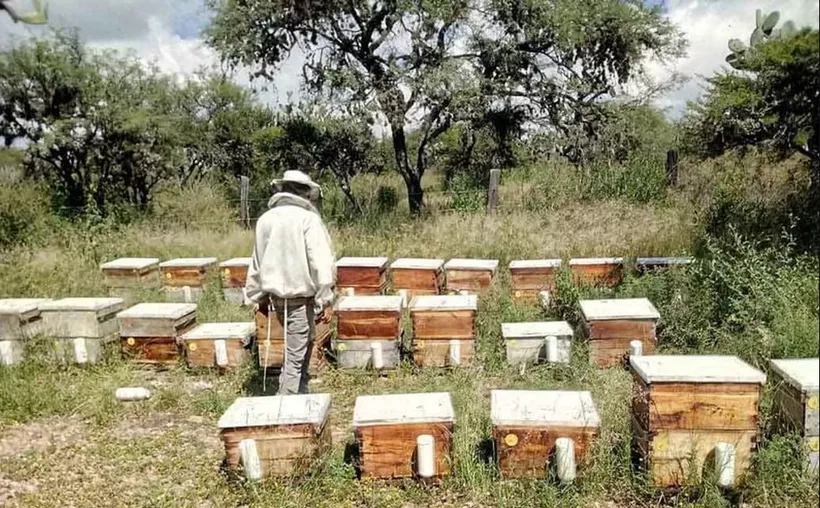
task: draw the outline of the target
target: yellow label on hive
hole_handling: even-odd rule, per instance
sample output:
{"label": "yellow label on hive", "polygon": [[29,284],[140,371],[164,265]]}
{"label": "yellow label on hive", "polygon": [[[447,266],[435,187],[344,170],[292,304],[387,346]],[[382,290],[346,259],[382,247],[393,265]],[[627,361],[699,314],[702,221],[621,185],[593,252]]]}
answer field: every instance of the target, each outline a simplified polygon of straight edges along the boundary
{"label": "yellow label on hive", "polygon": [[809,448],[812,452],[816,452],[820,451],[820,438],[815,437],[815,438],[809,440]]}
{"label": "yellow label on hive", "polygon": [[127,337],[126,343],[130,346],[136,345],[135,344],[135,340],[133,337],[129,337],[128,339]]}
{"label": "yellow label on hive", "polygon": [[509,434],[505,436],[504,441],[507,446],[512,447],[516,446],[518,444],[519,440],[516,434]]}
{"label": "yellow label on hive", "polygon": [[172,274],[169,272],[165,274],[166,279],[170,279],[172,278]]}
{"label": "yellow label on hive", "polygon": [[416,344],[416,349],[423,349],[424,347],[424,342],[422,341],[417,341]]}
{"label": "yellow label on hive", "polygon": [[507,343],[510,347],[515,347],[517,345],[517,341],[515,340],[511,340],[507,341]]}
{"label": "yellow label on hive", "polygon": [[225,277],[229,277],[231,273],[229,269],[227,268],[225,268],[223,272],[223,274]]}
{"label": "yellow label on hive", "polygon": [[521,297],[521,291],[516,291],[515,290],[514,295],[516,298]]}
{"label": "yellow label on hive", "polygon": [[189,351],[196,351],[197,349],[197,344],[192,342],[188,346]]}
{"label": "yellow label on hive", "polygon": [[808,399],[807,404],[810,409],[816,409],[820,408],[820,400],[817,395],[813,395],[815,396],[812,396]]}
{"label": "yellow label on hive", "polygon": [[663,436],[654,440],[653,445],[654,443],[654,450],[658,452],[665,452],[668,448],[668,436]]}
{"label": "yellow label on hive", "polygon": [[347,348],[346,344],[339,344],[337,347],[338,350],[341,351],[346,351],[347,349]]}

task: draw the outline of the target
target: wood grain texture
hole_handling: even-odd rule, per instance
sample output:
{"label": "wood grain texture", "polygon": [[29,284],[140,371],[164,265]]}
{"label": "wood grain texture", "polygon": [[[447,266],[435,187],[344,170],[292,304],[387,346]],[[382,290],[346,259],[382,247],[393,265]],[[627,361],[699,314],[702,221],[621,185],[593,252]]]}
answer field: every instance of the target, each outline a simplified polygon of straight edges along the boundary
{"label": "wood grain texture", "polygon": [[[418,269],[400,268],[391,270],[392,284],[394,292],[404,288],[415,295],[422,294],[439,294],[442,287],[443,278],[443,274],[442,270]],[[426,291],[432,293],[422,293],[418,291]]]}
{"label": "wood grain texture", "polygon": [[[450,366],[449,356],[450,344],[450,339],[420,339],[414,338],[412,344],[413,361],[419,366],[436,367]],[[468,366],[472,365],[475,358],[475,340],[471,339],[459,340],[460,348],[460,366]]]}
{"label": "wood grain texture", "polygon": [[548,462],[554,450],[556,439],[563,437],[570,438],[574,441],[576,463],[581,466],[587,461],[594,441],[597,436],[597,428],[591,427],[558,427],[554,426],[534,427],[494,426],[492,432],[499,468],[502,478],[543,478],[547,475]]}
{"label": "wood grain texture", "polygon": [[336,313],[337,319],[337,338],[341,340],[350,340],[395,339],[401,335],[401,314],[397,311],[339,311]]}
{"label": "wood grain texture", "polygon": [[337,286],[336,291],[338,295],[344,295],[347,289],[353,289],[355,295],[366,296],[374,296],[381,295],[385,294],[386,290],[386,284],[379,286]]}
{"label": "wood grain texture", "polygon": [[204,267],[160,267],[161,278],[163,286],[170,287],[181,287],[185,286],[194,287],[200,287],[204,285],[208,278],[208,269]]}
{"label": "wood grain texture", "polygon": [[[261,307],[256,311],[254,319],[256,327],[256,335],[257,341],[261,342],[268,338],[268,309],[265,307]],[[282,317],[279,313],[273,312],[270,317],[270,337],[273,341],[275,339],[280,341],[284,339],[284,331]],[[325,323],[315,323],[316,333],[315,337],[318,339],[330,333],[330,325]]]}
{"label": "wood grain texture", "polygon": [[493,274],[493,270],[476,270],[448,269],[446,273],[446,289],[449,291],[456,291],[467,290],[478,291],[488,288],[492,282]]}
{"label": "wood grain texture", "polygon": [[[182,347],[187,363],[190,367],[218,367],[216,360],[214,340],[208,339],[199,339],[197,340],[182,340]],[[227,368],[236,368],[250,361],[252,358],[251,350],[244,347],[242,339],[225,339],[228,360],[228,364]]]}
{"label": "wood grain texture", "polygon": [[387,283],[386,270],[382,268],[372,267],[337,267],[337,278],[336,280],[337,286],[350,287],[382,287]]}
{"label": "wood grain texture", "polygon": [[176,364],[180,356],[177,344],[176,337],[121,337],[120,342],[122,352],[124,358],[134,363],[155,364]]}
{"label": "wood grain texture", "polygon": [[623,274],[623,268],[621,264],[601,264],[597,265],[570,265],[571,272],[576,283],[590,285],[615,286],[621,282]]}
{"label": "wood grain texture", "polygon": [[820,399],[817,392],[804,393],[783,381],[774,371],[774,384],[773,398],[774,406],[774,416],[777,427],[782,431],[787,432],[795,431],[804,436],[820,436]]}
{"label": "wood grain texture", "polygon": [[470,339],[475,338],[475,311],[414,311],[410,313],[413,329],[413,337],[424,340],[431,339]]}
{"label": "wood grain texture", "polygon": [[[308,371],[310,375],[318,375],[330,366],[331,331],[329,325],[321,323],[316,325],[316,336],[314,340]],[[260,368],[270,368],[277,369],[282,367],[284,360],[284,341],[282,338],[276,339],[271,339],[269,353],[267,350],[266,338],[258,339],[257,337],[258,355]]]}
{"label": "wood grain texture", "polygon": [[179,319],[167,318],[133,318],[123,317],[119,318],[120,336],[125,337],[170,337],[174,338],[188,331],[196,325],[196,313],[193,312]]}
{"label": "wood grain texture", "polygon": [[619,339],[642,340],[650,340],[654,341],[656,338],[656,320],[596,320],[586,322],[586,327],[587,337],[591,339]]}
{"label": "wood grain texture", "polygon": [[122,288],[155,288],[160,286],[160,275],[158,267],[142,269],[102,269],[104,277],[104,283],[107,287]]}
{"label": "wood grain texture", "polygon": [[[590,362],[600,368],[607,368],[626,364],[628,355],[630,351],[630,342],[637,339],[628,338],[614,339],[589,340],[589,352]],[[646,339],[642,339],[643,351],[644,356],[653,354],[656,346],[655,340]]]}
{"label": "wood grain texture", "polygon": [[550,290],[554,289],[556,272],[560,267],[551,268],[546,267],[542,268],[510,268],[511,280],[511,286],[513,290],[536,290],[536,292],[545,289]]}
{"label": "wood grain texture", "polygon": [[305,472],[314,458],[319,454],[330,449],[332,442],[330,427],[326,423],[319,428],[311,424],[289,425],[265,427],[250,427],[221,430],[220,435],[225,447],[226,463],[230,468],[240,467],[239,443],[245,439],[252,439],[256,441],[257,450],[262,467],[263,474],[267,476],[285,476],[298,475]]}
{"label": "wood grain texture", "polygon": [[433,435],[435,442],[435,478],[450,475],[452,463],[451,459],[453,423],[419,423],[417,424],[407,424],[360,426],[354,430],[359,449],[359,465],[362,478],[378,478],[385,479],[414,477],[416,473],[416,439],[421,435],[426,434]]}
{"label": "wood grain texture", "polygon": [[512,298],[513,302],[519,305],[523,305],[530,306],[538,304],[538,294],[545,289],[532,289],[528,290],[516,289],[512,291]]}
{"label": "wood grain texture", "polygon": [[229,267],[223,267],[220,269],[221,273],[221,280],[223,288],[244,288],[247,277],[248,267],[244,266],[233,266]]}

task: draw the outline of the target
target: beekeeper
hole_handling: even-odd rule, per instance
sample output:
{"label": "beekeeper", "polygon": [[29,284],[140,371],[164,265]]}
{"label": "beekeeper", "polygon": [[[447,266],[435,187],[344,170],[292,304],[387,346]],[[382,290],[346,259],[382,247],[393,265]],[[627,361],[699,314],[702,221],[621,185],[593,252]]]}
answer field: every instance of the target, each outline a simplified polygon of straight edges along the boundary
{"label": "beekeeper", "polygon": [[[330,238],[317,207],[321,196],[320,187],[307,175],[299,171],[291,170],[285,172],[282,179],[273,180],[274,194],[268,204],[270,209],[260,217],[256,225],[254,249],[245,287],[246,303],[261,306],[270,305],[270,311],[275,312],[280,322],[285,323],[285,357],[279,380],[279,395],[307,393],[308,370],[317,322],[329,322],[332,317],[332,302],[335,279],[335,265]],[[258,337],[260,358],[270,354],[270,337]],[[273,312],[268,312],[269,320]]]}

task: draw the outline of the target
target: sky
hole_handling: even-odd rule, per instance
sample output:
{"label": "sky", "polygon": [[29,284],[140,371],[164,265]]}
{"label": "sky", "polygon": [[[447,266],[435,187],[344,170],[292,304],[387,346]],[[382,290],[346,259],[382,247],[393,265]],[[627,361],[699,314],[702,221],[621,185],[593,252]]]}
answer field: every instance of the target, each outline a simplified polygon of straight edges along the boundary
{"label": "sky", "polygon": [[[132,50],[142,59],[156,63],[162,71],[184,78],[203,66],[219,65],[218,55],[203,43],[200,33],[208,21],[209,14],[202,0],[49,0],[49,22],[51,26],[78,26],[82,38],[92,47]],[[688,55],[668,67],[650,63],[647,69],[654,78],[662,79],[677,71],[691,78],[683,86],[660,97],[655,103],[673,117],[681,115],[687,101],[697,99],[703,90],[703,78],[720,69],[728,52],[727,41],[733,37],[746,41],[754,28],[754,12],[757,7],[765,11],[780,10],[782,19],[791,19],[799,26],[817,27],[820,14],[820,2],[814,0],[650,0],[650,3],[661,5],[666,16],[678,25],[689,41]],[[274,106],[298,99],[301,70],[301,59],[298,55],[285,63],[274,84],[251,82],[246,71],[238,71],[236,81],[257,88],[259,100]],[[8,45],[19,38],[43,33],[47,28],[14,24],[4,13],[0,18],[0,46]],[[20,13],[29,9],[32,0],[10,0]]]}

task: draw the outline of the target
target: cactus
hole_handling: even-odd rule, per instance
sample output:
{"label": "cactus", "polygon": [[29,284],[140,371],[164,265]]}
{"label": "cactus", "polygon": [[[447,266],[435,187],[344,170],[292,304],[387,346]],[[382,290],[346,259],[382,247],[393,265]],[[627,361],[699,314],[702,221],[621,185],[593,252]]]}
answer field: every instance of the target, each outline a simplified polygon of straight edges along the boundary
{"label": "cactus", "polygon": [[48,17],[48,6],[43,7],[40,0],[32,0],[34,7],[34,11],[23,14],[19,14],[9,5],[11,0],[0,0],[0,11],[5,10],[15,23],[18,22],[22,22],[26,24],[39,25],[46,24]]}
{"label": "cactus", "polygon": [[750,37],[750,43],[748,47],[738,39],[731,39],[728,44],[731,53],[726,58],[726,62],[734,68],[739,69],[745,69],[747,59],[758,45],[773,40],[792,38],[797,32],[797,28],[791,20],[784,22],[780,28],[775,28],[780,18],[780,14],[777,10],[765,15],[762,10],[757,9],[755,14],[756,26]]}

